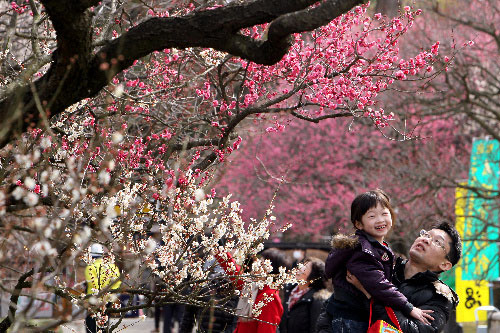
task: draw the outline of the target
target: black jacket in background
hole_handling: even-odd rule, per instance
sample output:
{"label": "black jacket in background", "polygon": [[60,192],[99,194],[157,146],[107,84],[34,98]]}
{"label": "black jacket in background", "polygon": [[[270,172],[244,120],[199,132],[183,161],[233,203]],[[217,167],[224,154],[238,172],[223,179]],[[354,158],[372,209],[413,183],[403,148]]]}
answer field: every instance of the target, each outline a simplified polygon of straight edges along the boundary
{"label": "black jacket in background", "polygon": [[279,327],[279,333],[314,333],[316,330],[316,325],[317,319],[321,311],[322,306],[325,301],[332,294],[326,289],[317,290],[315,289],[311,289],[298,300],[290,310],[288,310],[288,302],[290,293],[296,285],[285,285],[284,296],[285,301],[283,305],[284,311]]}
{"label": "black jacket in background", "polygon": [[[217,275],[212,275],[212,286],[199,293],[205,295],[204,300],[207,303],[211,301],[217,306],[198,307],[193,305],[186,305],[183,317],[179,329],[179,333],[191,333],[196,324],[196,332],[203,333],[207,332],[218,333],[231,333],[235,330],[237,317],[228,312],[235,309],[238,302],[238,297],[234,296],[230,297],[230,290],[227,290],[228,280],[217,278]],[[227,309],[225,312],[223,309]]]}
{"label": "black jacket in background", "polygon": [[[202,308],[194,306],[186,306],[185,310],[179,329],[179,333],[191,333],[195,325],[197,325],[196,332],[208,332],[210,331],[214,333],[232,333],[236,326],[236,317],[229,313],[219,309],[213,308]],[[237,298],[233,298],[223,305],[219,304],[227,308],[235,308],[238,300]]]}
{"label": "black jacket in background", "polygon": [[323,303],[320,315],[318,317],[316,325],[316,333],[333,333],[332,325],[333,317],[333,313],[332,313],[334,310],[332,306],[334,297],[333,293],[330,298],[329,298]]}

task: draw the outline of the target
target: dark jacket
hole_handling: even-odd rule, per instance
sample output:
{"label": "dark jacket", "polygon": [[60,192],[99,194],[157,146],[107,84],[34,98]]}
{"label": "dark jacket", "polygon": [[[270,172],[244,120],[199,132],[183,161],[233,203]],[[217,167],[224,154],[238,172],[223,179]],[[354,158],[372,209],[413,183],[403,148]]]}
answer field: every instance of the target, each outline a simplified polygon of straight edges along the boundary
{"label": "dark jacket", "polygon": [[285,295],[284,312],[280,324],[280,333],[312,333],[316,331],[316,323],[323,304],[329,297],[331,293],[326,289],[317,290],[315,289],[311,289],[296,302],[290,310],[288,310],[288,300],[291,291],[296,285],[286,285],[284,291]]}
{"label": "dark jacket", "polygon": [[[407,261],[398,257],[395,268],[395,272],[393,282],[403,294],[407,296],[409,301],[415,306],[421,309],[429,309],[434,311],[431,315],[434,319],[430,325],[426,325],[419,321],[403,314],[399,311],[395,311],[403,332],[408,333],[441,332],[448,320],[452,311],[458,304],[458,297],[454,291],[440,280],[436,273],[429,271],[418,273],[409,279],[404,279],[404,268]],[[382,306],[375,306],[374,311],[375,319],[382,319],[390,322]]]}
{"label": "dark jacket", "polygon": [[367,291],[375,300],[383,300],[385,304],[408,315],[413,308],[404,295],[397,290],[390,280],[393,274],[394,254],[386,243],[382,244],[361,230],[357,230],[354,236],[337,235],[332,238],[332,249],[326,261],[325,268],[326,278],[332,278],[335,294],[335,305],[337,317],[361,321],[367,321],[369,304],[363,293],[346,281],[346,269],[355,275]]}
{"label": "dark jacket", "polygon": [[[455,309],[458,303],[458,298],[454,291],[438,279],[438,275],[429,271],[417,274],[407,280],[404,279],[404,272],[406,261],[398,258],[395,265],[395,272],[393,280],[395,285],[402,293],[408,297],[408,300],[421,309],[430,309],[434,311],[431,315],[434,319],[430,325],[426,325],[415,319],[404,315],[399,311],[395,311],[399,321],[402,331],[406,333],[418,333],[441,332],[449,318],[452,310]],[[317,324],[317,333],[332,333],[332,322],[334,309],[331,305],[333,302],[333,296],[324,303],[322,312],[319,317]],[[373,321],[381,319],[391,322],[380,304],[375,304],[374,308]]]}
{"label": "dark jacket", "polygon": [[333,319],[333,310],[334,312],[333,303],[334,296],[333,294],[323,303],[322,307],[321,312],[318,317],[316,324],[316,333],[333,333],[332,323]]}

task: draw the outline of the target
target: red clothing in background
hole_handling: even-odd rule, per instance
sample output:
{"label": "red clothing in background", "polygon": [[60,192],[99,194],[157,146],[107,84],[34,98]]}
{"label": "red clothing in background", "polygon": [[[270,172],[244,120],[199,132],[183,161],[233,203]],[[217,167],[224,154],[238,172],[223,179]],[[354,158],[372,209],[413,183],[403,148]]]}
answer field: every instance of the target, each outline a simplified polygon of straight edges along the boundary
{"label": "red clothing in background", "polygon": [[[275,333],[279,323],[283,314],[283,308],[279,293],[277,290],[273,289],[266,285],[263,289],[258,291],[254,305],[266,299],[272,298],[261,308],[261,312],[257,319],[259,320],[253,320],[243,321],[239,319],[234,333]],[[226,273],[232,275],[239,275],[241,272],[241,267],[237,265],[231,255],[227,252],[228,259],[226,260],[219,256],[217,256],[217,260]],[[236,272],[229,272],[229,266],[230,261],[236,266]],[[242,288],[243,284],[242,280],[236,280],[238,289]]]}

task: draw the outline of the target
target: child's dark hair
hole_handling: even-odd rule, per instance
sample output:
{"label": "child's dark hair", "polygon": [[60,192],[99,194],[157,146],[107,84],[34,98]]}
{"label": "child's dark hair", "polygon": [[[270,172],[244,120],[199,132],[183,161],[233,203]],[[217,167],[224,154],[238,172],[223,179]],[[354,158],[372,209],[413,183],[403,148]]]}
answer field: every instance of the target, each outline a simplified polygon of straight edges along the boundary
{"label": "child's dark hair", "polygon": [[378,203],[383,207],[389,209],[393,223],[396,218],[395,214],[390,203],[390,200],[388,196],[383,190],[379,189],[375,189],[364,193],[357,196],[353,201],[351,205],[351,221],[354,226],[356,221],[361,222],[362,216],[370,209],[376,207]]}
{"label": "child's dark hair", "polygon": [[445,231],[450,237],[452,241],[450,244],[450,249],[447,255],[447,259],[451,262],[453,266],[458,263],[459,259],[461,258],[462,252],[462,244],[460,236],[456,229],[449,222],[443,221],[433,226],[432,229],[439,229]]}
{"label": "child's dark hair", "polygon": [[276,248],[269,248],[260,253],[261,258],[270,260],[272,265],[273,270],[272,270],[271,274],[278,274],[279,272],[279,267],[285,267],[286,269],[290,269],[291,267],[291,263],[285,252],[282,251]]}
{"label": "child's dark hair", "polygon": [[325,271],[325,262],[315,257],[307,257],[303,260],[303,264],[311,263],[311,271],[306,280],[311,281],[310,288],[315,290],[319,290],[327,288],[326,282]]}

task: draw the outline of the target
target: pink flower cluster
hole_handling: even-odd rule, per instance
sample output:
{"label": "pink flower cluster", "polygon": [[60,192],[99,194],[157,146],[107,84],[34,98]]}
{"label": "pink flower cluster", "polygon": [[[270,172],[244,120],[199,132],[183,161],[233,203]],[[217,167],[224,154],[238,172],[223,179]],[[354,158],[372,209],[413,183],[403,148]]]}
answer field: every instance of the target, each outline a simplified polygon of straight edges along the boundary
{"label": "pink flower cluster", "polygon": [[[19,14],[23,14],[28,7],[26,4],[23,4],[19,5],[15,2],[13,0],[10,4],[12,9]],[[26,3],[28,3],[28,0],[26,0]]]}

